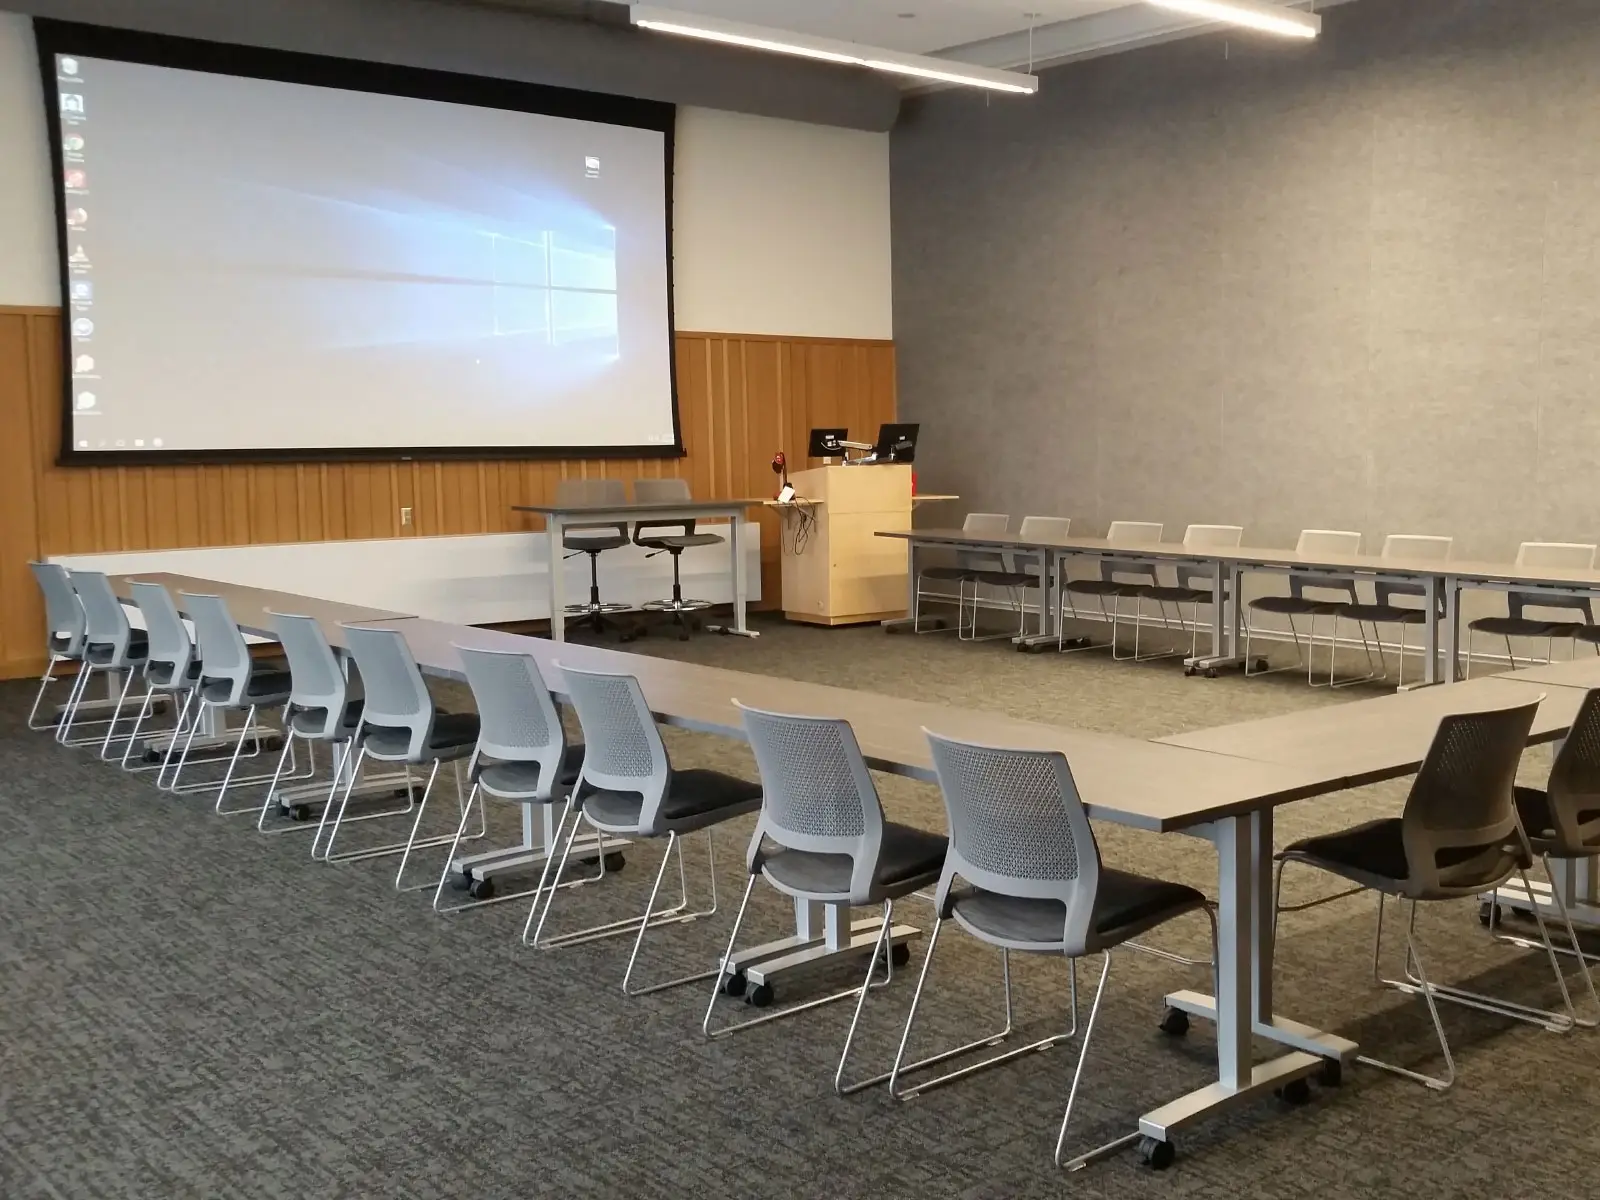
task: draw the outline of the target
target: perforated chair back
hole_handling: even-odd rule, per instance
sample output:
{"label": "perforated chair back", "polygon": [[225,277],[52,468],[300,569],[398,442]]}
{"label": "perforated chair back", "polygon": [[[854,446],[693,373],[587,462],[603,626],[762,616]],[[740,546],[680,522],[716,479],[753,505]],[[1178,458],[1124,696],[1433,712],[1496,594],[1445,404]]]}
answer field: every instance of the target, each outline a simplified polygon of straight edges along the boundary
{"label": "perforated chair back", "polygon": [[250,679],[251,661],[248,648],[242,633],[224,601],[218,595],[179,593],[183,608],[194,625],[196,642],[202,665],[202,676],[207,683],[228,682],[229,688],[226,700],[209,702],[229,706],[239,706]]}
{"label": "perforated chair back", "polygon": [[[1593,568],[1597,550],[1594,544],[1539,542],[1524,542],[1519,547],[1516,565],[1534,568],[1573,569],[1589,570]],[[1522,618],[1526,608],[1576,610],[1587,624],[1594,624],[1592,602],[1587,596],[1562,596],[1525,592],[1510,592],[1508,596],[1508,611],[1513,618]]]}
{"label": "perforated chair back", "polygon": [[[1302,531],[1297,541],[1296,552],[1307,556],[1351,556],[1360,554],[1361,533],[1353,531],[1309,529]],[[1359,601],[1354,579],[1339,580],[1292,572],[1289,577],[1290,594],[1296,598],[1305,598],[1307,591],[1336,593],[1339,599],[1353,604]]]}
{"label": "perforated chair back", "polygon": [[883,817],[880,800],[851,727],[846,720],[781,714],[750,708],[734,701],[741,712],[763,787],[761,815],[750,846],[749,863],[753,868],[764,837],[785,848],[811,853],[846,855],[852,860],[850,892],[853,903],[869,903],[883,835]]}
{"label": "perforated chair back", "polygon": [[1069,956],[1083,953],[1088,943],[1101,863],[1098,847],[1065,756],[1058,752],[997,748],[949,739],[924,730],[932,749],[933,764],[949,818],[950,846],[936,896],[939,912],[946,913],[950,889],[958,877],[987,892],[1016,897],[1059,900],[1065,907],[1063,946]]}
{"label": "perforated chair back", "polygon": [[1521,841],[1513,788],[1517,770],[1541,698],[1528,704],[1496,710],[1448,715],[1442,718],[1427,755],[1411,787],[1402,816],[1402,830],[1408,870],[1407,894],[1415,898],[1440,899],[1471,895],[1504,881],[1507,848]]}
{"label": "perforated chair back", "polygon": [[[1381,553],[1382,558],[1421,560],[1440,563],[1448,562],[1453,552],[1453,538],[1445,536],[1401,534],[1386,535]],[[1393,596],[1402,595],[1426,596],[1426,585],[1419,583],[1395,582],[1376,582],[1374,586],[1377,603],[1386,606],[1391,605]]]}
{"label": "perforated chair back", "polygon": [[[1153,585],[1159,583],[1157,570],[1154,562],[1131,557],[1108,556],[1100,560],[1101,579],[1106,582],[1119,581]],[[1165,528],[1160,522],[1112,521],[1108,529],[1106,540],[1113,545],[1160,543]]]}
{"label": "perforated chair back", "polygon": [[631,675],[582,671],[556,663],[566,681],[569,698],[576,712],[583,733],[585,752],[578,787],[641,795],[640,834],[655,835],[660,806],[671,780],[671,767],[657,725],[637,679]]}
{"label": "perforated chair back", "polygon": [[[1019,538],[1034,538],[1047,541],[1058,541],[1066,539],[1070,533],[1070,518],[1042,516],[1024,516],[1019,529]],[[1020,551],[1005,555],[1006,570],[1013,571],[1028,569],[1028,563],[1036,564],[1042,556],[1047,556],[1049,551]]]}
{"label": "perforated chair back", "polygon": [[[585,507],[603,505],[626,505],[626,489],[623,481],[610,479],[568,479],[559,481],[556,488],[554,503],[560,507]],[[563,527],[564,534],[587,530],[603,530],[627,537],[626,523],[608,522],[567,523]]]}
{"label": "perforated chair back", "polygon": [[47,639],[51,653],[63,658],[76,659],[82,656],[85,631],[85,617],[82,603],[73,586],[66,568],[56,563],[37,561],[28,563],[44,598],[47,626]]}
{"label": "perforated chair back", "polygon": [[[979,537],[1003,536],[1007,533],[1010,519],[1008,514],[971,512],[963,519],[962,532]],[[1010,569],[1004,555],[989,551],[976,551],[964,550],[956,552],[956,562],[959,567],[969,570],[1002,571]]]}
{"label": "perforated chair back", "polygon": [[[636,479],[633,484],[633,495],[636,502],[642,504],[664,504],[687,503],[693,500],[689,482],[678,477],[657,479]],[[695,534],[696,521],[692,517],[668,520],[635,521],[633,537],[634,542],[643,545],[648,538],[647,530],[659,531],[673,529],[681,530],[683,535]]]}
{"label": "perforated chair back", "polygon": [[137,581],[129,583],[130,594],[142,617],[148,637],[147,679],[153,674],[150,668],[156,664],[169,665],[172,670],[166,681],[178,685],[184,681],[194,657],[194,644],[170,594],[164,586],[153,582]]}
{"label": "perforated chair back", "polygon": [[[1224,525],[1202,525],[1192,524],[1186,527],[1183,544],[1187,548],[1202,550],[1209,549],[1236,549],[1242,544],[1244,528],[1240,526]],[[1213,567],[1189,565],[1177,567],[1177,576],[1181,587],[1197,587],[1203,584],[1208,585],[1213,581]]]}
{"label": "perforated chair back", "polygon": [[[348,682],[335,654],[317,620],[309,616],[268,612],[288,664],[291,678],[290,705],[299,712],[324,712],[323,729],[308,735],[331,740],[340,732],[349,695]],[[300,732],[309,733],[302,725]]]}
{"label": "perforated chair back", "polygon": [[116,667],[127,666],[132,630],[125,610],[113,591],[108,578],[103,572],[73,569],[69,571],[70,582],[81,602],[85,620],[84,643],[86,647],[110,647],[110,659],[96,658],[96,665]]}
{"label": "perforated chair back", "polygon": [[1567,736],[1555,758],[1546,789],[1550,815],[1560,848],[1564,853],[1590,855],[1600,843],[1600,688],[1587,691]]}
{"label": "perforated chair back", "polygon": [[407,761],[420,762],[432,732],[435,710],[430,693],[406,641],[400,631],[342,624],[349,650],[360,674],[364,690],[361,728],[376,727],[409,731]]}
{"label": "perforated chair back", "polygon": [[566,748],[564,731],[552,696],[533,657],[525,653],[458,646],[454,647],[460,655],[480,718],[479,753],[500,761],[538,763],[540,788],[553,792]]}

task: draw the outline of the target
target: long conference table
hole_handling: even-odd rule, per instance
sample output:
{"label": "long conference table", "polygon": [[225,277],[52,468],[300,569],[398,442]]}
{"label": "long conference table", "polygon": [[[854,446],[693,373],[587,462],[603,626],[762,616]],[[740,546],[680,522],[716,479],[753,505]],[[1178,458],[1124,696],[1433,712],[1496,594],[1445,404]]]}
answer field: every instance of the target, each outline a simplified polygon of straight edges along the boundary
{"label": "long conference table", "polygon": [[[344,620],[400,631],[425,674],[463,680],[457,645],[531,654],[557,698],[566,698],[562,666],[634,674],[656,718],[666,725],[744,739],[735,699],[768,709],[845,718],[851,722],[868,764],[878,770],[932,783],[935,779],[925,730],[993,745],[1060,750],[1067,757],[1080,796],[1093,819],[1159,834],[1182,833],[1206,839],[1216,848],[1219,940],[1215,995],[1185,989],[1167,996],[1168,1004],[1217,1023],[1216,1080],[1144,1113],[1138,1124],[1145,1135],[1166,1142],[1192,1123],[1266,1095],[1331,1063],[1348,1064],[1359,1050],[1354,1042],[1279,1014],[1273,1004],[1272,888],[1273,816],[1279,806],[1415,770],[1441,715],[1525,701],[1545,693],[1532,738],[1557,739],[1569,727],[1583,691],[1497,677],[1154,741],[1054,726],[983,712],[412,617],[373,615],[373,610],[186,576],[147,574],[112,578],[114,591],[126,601],[134,578],[161,583],[171,590],[221,595],[245,632],[271,638],[273,610],[316,617],[336,650],[345,651]],[[849,922],[849,914],[797,903],[794,934],[764,961],[779,971],[815,964],[819,957],[867,951],[880,928],[875,919]],[[1282,1052],[1258,1064],[1252,1051],[1254,1035],[1277,1044]],[[892,932],[897,942],[918,932],[898,925]]]}
{"label": "long conference table", "polygon": [[1404,556],[1306,554],[1291,550],[1250,547],[1224,548],[1192,547],[1177,543],[1113,543],[1103,538],[1062,538],[979,535],[951,528],[881,531],[878,536],[905,540],[908,546],[908,617],[883,622],[889,630],[906,626],[915,610],[919,555],[931,549],[1009,555],[1019,563],[1032,563],[1043,599],[1040,634],[1019,640],[1034,645],[1057,638],[1055,588],[1066,559],[1131,559],[1207,569],[1212,581],[1210,653],[1188,660],[1189,666],[1207,673],[1243,663],[1243,610],[1237,601],[1245,573],[1267,573],[1321,576],[1331,581],[1418,583],[1424,590],[1424,684],[1456,681],[1461,640],[1461,595],[1468,589],[1589,597],[1600,595],[1600,569],[1549,568],[1466,560],[1434,560]]}

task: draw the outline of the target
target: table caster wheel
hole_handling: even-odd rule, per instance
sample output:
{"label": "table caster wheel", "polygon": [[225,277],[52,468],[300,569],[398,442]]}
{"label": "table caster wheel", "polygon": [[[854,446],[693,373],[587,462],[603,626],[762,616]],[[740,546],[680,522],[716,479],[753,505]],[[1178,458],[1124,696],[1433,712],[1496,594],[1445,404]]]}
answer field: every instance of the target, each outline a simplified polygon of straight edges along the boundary
{"label": "table caster wheel", "polygon": [[1213,680],[1219,677],[1215,668],[1205,670],[1204,675],[1205,678]]}
{"label": "table caster wheel", "polygon": [[737,997],[745,994],[747,986],[747,980],[742,972],[730,972],[723,977],[721,988],[723,994],[732,997]]}
{"label": "table caster wheel", "polygon": [[771,984],[761,983],[745,992],[746,1003],[757,1008],[766,1008],[773,1002],[774,994]]}
{"label": "table caster wheel", "polygon": [[1159,1024],[1160,1031],[1172,1037],[1183,1037],[1190,1031],[1190,1017],[1186,1011],[1175,1008],[1168,1008]]}
{"label": "table caster wheel", "polygon": [[1165,1170],[1171,1166],[1175,1159],[1175,1147],[1173,1143],[1146,1136],[1140,1139],[1137,1149],[1140,1162],[1154,1170]]}
{"label": "table caster wheel", "polygon": [[1339,1087],[1342,1083],[1342,1062],[1336,1059],[1329,1059],[1323,1061],[1318,1073],[1318,1081],[1322,1086],[1332,1088]]}
{"label": "table caster wheel", "polygon": [[1275,1090],[1275,1094],[1286,1104],[1293,1107],[1299,1107],[1309,1102],[1311,1098],[1310,1086],[1306,1079],[1300,1078],[1289,1082]]}
{"label": "table caster wheel", "polygon": [[471,877],[463,873],[458,872],[452,874],[449,881],[451,889],[458,892],[466,892],[470,890],[474,882]]}
{"label": "table caster wheel", "polygon": [[613,851],[605,854],[603,863],[606,873],[613,873],[620,872],[626,865],[625,855],[619,851]]}
{"label": "table caster wheel", "polygon": [[1489,902],[1480,903],[1478,918],[1481,925],[1488,927],[1502,923],[1506,915],[1505,910],[1496,904]]}
{"label": "table caster wheel", "polygon": [[290,820],[302,823],[310,820],[312,814],[310,805],[305,803],[297,803],[285,808],[284,813]]}
{"label": "table caster wheel", "polygon": [[495,893],[495,886],[492,879],[473,879],[468,887],[468,894],[473,900],[484,901],[491,899]]}
{"label": "table caster wheel", "polygon": [[890,949],[890,961],[894,967],[904,967],[910,962],[911,954],[909,945],[902,943],[892,943]]}

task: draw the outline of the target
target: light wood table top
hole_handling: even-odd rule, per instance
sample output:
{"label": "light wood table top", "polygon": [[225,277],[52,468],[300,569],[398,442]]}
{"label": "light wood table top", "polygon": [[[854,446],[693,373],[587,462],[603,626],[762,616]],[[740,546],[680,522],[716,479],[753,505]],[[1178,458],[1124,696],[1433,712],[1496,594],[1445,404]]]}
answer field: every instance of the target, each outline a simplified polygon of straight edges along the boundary
{"label": "light wood table top", "polygon": [[409,619],[408,614],[239,584],[164,572],[117,574],[109,577],[114,592],[122,601],[131,602],[130,582],[152,582],[165,586],[181,613],[185,610],[179,593],[218,595],[223,599],[240,628],[250,635],[276,639],[275,627],[269,613],[274,612],[308,616],[316,619],[333,646],[340,647],[344,644],[337,628],[341,622],[359,623],[403,619]]}
{"label": "light wood table top", "polygon": [[1575,689],[1508,681],[1503,675],[1477,679],[1161,738],[1161,743],[1278,765],[1321,776],[1328,782],[1353,787],[1412,774],[1421,766],[1442,717],[1533,702],[1543,696],[1529,740],[1537,744],[1564,736],[1576,715],[1583,693]]}
{"label": "light wood table top", "polygon": [[1486,677],[1505,681],[1551,687],[1585,689],[1600,688],[1600,656],[1588,656],[1565,662],[1551,663]]}
{"label": "light wood table top", "polygon": [[852,724],[866,760],[874,768],[927,781],[934,780],[930,751],[922,729],[992,745],[1060,750],[1067,755],[1081,794],[1093,817],[1154,831],[1174,830],[1316,794],[1316,780],[1293,769],[1117,736],[1026,722],[998,714],[964,710],[854,690],[696,665],[642,655],[421,619],[383,623],[402,632],[423,670],[456,679],[465,677],[453,644],[531,654],[557,697],[566,695],[560,666],[635,675],[653,711],[664,724],[743,738],[742,722],[733,700],[774,711],[845,718]]}

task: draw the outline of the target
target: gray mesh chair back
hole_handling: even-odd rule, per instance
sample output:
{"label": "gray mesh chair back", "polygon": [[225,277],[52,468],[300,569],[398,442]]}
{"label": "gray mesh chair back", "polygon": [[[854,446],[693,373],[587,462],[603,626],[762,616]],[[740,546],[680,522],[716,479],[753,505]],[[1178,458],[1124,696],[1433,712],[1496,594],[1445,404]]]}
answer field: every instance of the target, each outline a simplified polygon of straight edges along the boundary
{"label": "gray mesh chair back", "polygon": [[[1360,553],[1361,537],[1360,532],[1308,529],[1302,531],[1297,541],[1296,552],[1303,555],[1352,556]],[[1305,599],[1307,591],[1336,593],[1339,600],[1354,604],[1359,601],[1354,580],[1329,579],[1292,572],[1289,577],[1290,595],[1297,599]]]}
{"label": "gray mesh chair back", "polygon": [[[967,513],[962,526],[962,531],[980,537],[1002,536],[1006,534],[1009,526],[1009,515],[1001,513],[975,513]],[[959,551],[956,556],[959,567],[971,570],[996,571],[1008,570],[1009,566],[1004,556],[990,552]]]}
{"label": "gray mesh chair back", "polygon": [[948,739],[924,730],[931,745],[934,766],[950,824],[950,846],[937,894],[937,908],[944,913],[953,882],[958,877],[987,892],[1016,897],[1059,900],[1064,907],[1063,952],[1072,957],[1088,952],[1092,915],[1100,874],[1100,853],[1065,756],[1057,752],[997,748]]}
{"label": "gray mesh chair back", "polygon": [[[1070,536],[1070,518],[1039,516],[1025,516],[1020,524],[1018,537],[1025,539],[1034,538],[1049,541],[1060,541]],[[1025,569],[1029,563],[1036,563],[1042,553],[1047,556],[1049,552],[1022,551],[1004,556],[1006,560],[1006,570],[1011,571]],[[1022,564],[1019,568],[1019,559]]]}
{"label": "gray mesh chair back", "polygon": [[540,790],[553,794],[566,748],[565,735],[553,699],[533,656],[523,653],[457,646],[480,718],[479,752],[493,759],[510,762],[538,763]]}
{"label": "gray mesh chair back", "polygon": [[147,681],[153,686],[177,687],[184,683],[194,656],[193,642],[170,594],[164,586],[150,582],[130,582],[130,594],[142,617],[148,637]]}
{"label": "gray mesh chair back", "polygon": [[561,666],[568,694],[579,719],[585,747],[584,760],[578,786],[580,790],[594,789],[641,795],[638,831],[643,836],[656,836],[658,813],[672,776],[665,746],[637,679],[630,675],[589,672]]}
{"label": "gray mesh chair back", "polygon": [[[585,507],[603,505],[622,505],[626,503],[626,488],[622,480],[602,479],[567,479],[558,482],[553,503],[560,507]],[[583,541],[581,534],[584,530],[601,530],[613,535],[627,536],[626,523],[612,522],[565,523],[562,535],[577,534],[581,536],[571,538],[569,544],[580,549]]]}
{"label": "gray mesh chair back", "polygon": [[[1595,544],[1540,542],[1524,542],[1519,547],[1516,564],[1532,568],[1575,569],[1593,569],[1597,548]],[[1574,610],[1581,614],[1584,623],[1594,624],[1592,601],[1587,596],[1564,596],[1512,591],[1508,596],[1508,611],[1512,618],[1523,620],[1526,608]]]}
{"label": "gray mesh chair back", "polygon": [[[1219,549],[1237,549],[1242,543],[1244,528],[1240,526],[1224,525],[1202,525],[1190,524],[1186,529],[1183,541],[1184,547],[1198,550]],[[1177,568],[1177,577],[1180,586],[1187,588],[1209,587],[1213,579],[1213,567],[1206,565],[1182,565]]]}
{"label": "gray mesh chair back", "polygon": [[1555,758],[1546,788],[1549,815],[1561,852],[1574,854],[1592,854],[1600,844],[1600,688],[1587,692],[1564,743]]}
{"label": "gray mesh chair back", "polygon": [[[1159,582],[1154,562],[1133,557],[1108,556],[1100,559],[1100,576],[1104,582],[1127,582],[1153,585]],[[1160,543],[1164,528],[1160,522],[1124,521],[1112,521],[1109,526],[1106,540],[1113,545]]]}
{"label": "gray mesh chair back", "polygon": [[118,668],[129,665],[128,651],[132,636],[132,629],[125,610],[115,594],[106,575],[102,572],[85,570],[71,570],[69,574],[72,585],[82,603],[85,620],[84,645],[95,650],[96,666]]}
{"label": "gray mesh chair back", "polygon": [[1540,701],[1528,705],[1444,717],[1409,793],[1402,816],[1402,833],[1408,871],[1406,894],[1414,899],[1444,899],[1475,894],[1485,887],[1497,886],[1505,877],[1507,848],[1521,845],[1514,791],[1515,776]]}
{"label": "gray mesh chair back", "polygon": [[202,665],[202,675],[207,684],[228,683],[227,699],[213,702],[226,706],[239,706],[250,681],[252,665],[248,647],[224,600],[217,595],[180,593],[184,609],[193,623]]}
{"label": "gray mesh chair back", "polygon": [[[1386,535],[1380,557],[1447,563],[1453,552],[1453,538],[1444,536],[1399,534]],[[1427,596],[1426,585],[1419,583],[1397,582],[1376,582],[1374,586],[1377,603],[1382,606],[1392,606],[1394,596]]]}
{"label": "gray mesh chair back", "polygon": [[80,657],[83,649],[85,630],[85,617],[82,603],[74,589],[67,569],[59,564],[37,561],[29,564],[44,599],[50,652],[57,656],[71,659]]}
{"label": "gray mesh chair back", "polygon": [[402,634],[398,630],[341,625],[346,637],[348,648],[360,674],[364,690],[362,728],[378,727],[408,732],[406,761],[421,762],[432,733],[435,708],[423,677]]}
{"label": "gray mesh chair back", "polygon": [[763,787],[761,815],[750,846],[750,860],[753,864],[765,836],[784,848],[810,853],[843,855],[851,859],[849,903],[861,905],[873,902],[873,883],[883,836],[883,816],[880,801],[851,726],[846,720],[780,714],[747,707],[738,702]]}
{"label": "gray mesh chair back", "polygon": [[680,478],[663,478],[661,479],[636,479],[633,484],[633,495],[636,502],[642,504],[671,504],[691,501],[692,497],[689,482]]}
{"label": "gray mesh chair back", "polygon": [[[291,678],[290,705],[296,713],[295,727],[302,735],[335,741],[340,735],[349,692],[348,681],[317,619],[302,615],[268,612],[288,664]],[[322,724],[320,728],[305,719],[312,714],[320,714]]]}

